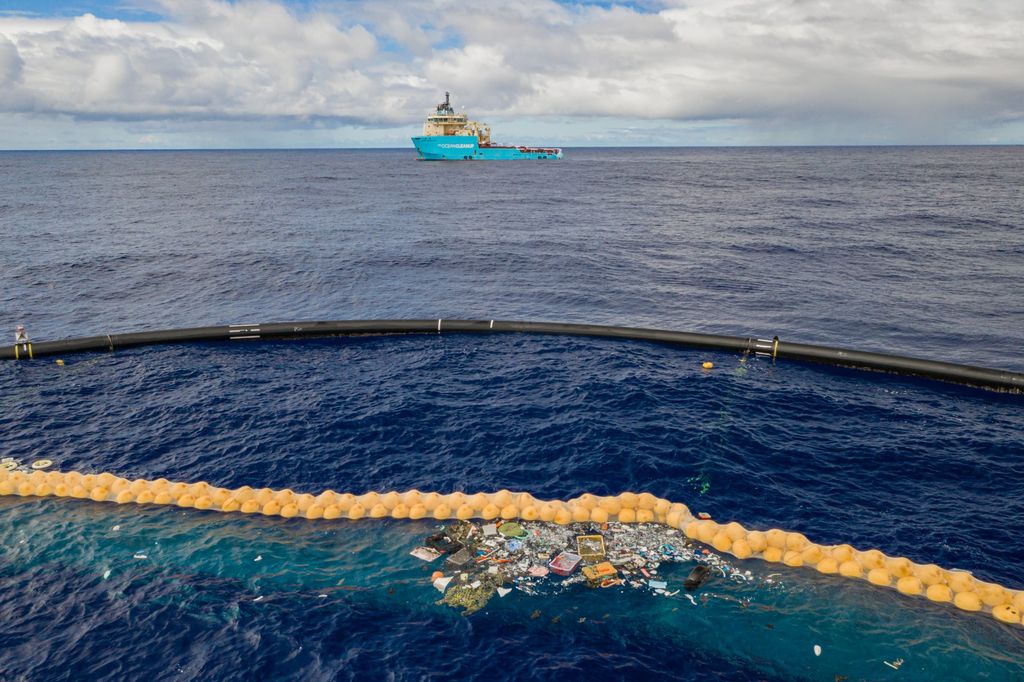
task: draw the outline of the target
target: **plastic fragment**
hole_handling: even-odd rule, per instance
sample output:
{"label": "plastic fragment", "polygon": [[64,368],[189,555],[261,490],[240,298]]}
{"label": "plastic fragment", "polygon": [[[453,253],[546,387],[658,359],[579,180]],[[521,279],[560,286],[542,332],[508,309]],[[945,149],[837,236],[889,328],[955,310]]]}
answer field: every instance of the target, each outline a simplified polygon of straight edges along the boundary
{"label": "plastic fragment", "polygon": [[430,562],[435,560],[442,555],[438,550],[424,546],[420,546],[410,551],[410,555],[427,562]]}

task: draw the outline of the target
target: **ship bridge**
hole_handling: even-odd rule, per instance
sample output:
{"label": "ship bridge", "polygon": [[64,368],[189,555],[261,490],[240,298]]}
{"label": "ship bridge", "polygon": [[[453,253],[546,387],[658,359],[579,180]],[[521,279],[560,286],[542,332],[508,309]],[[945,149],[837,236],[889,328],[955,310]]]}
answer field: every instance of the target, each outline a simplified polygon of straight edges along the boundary
{"label": "ship bridge", "polygon": [[435,113],[428,115],[423,127],[423,136],[474,136],[478,138],[479,144],[485,145],[490,143],[490,126],[474,121],[469,121],[465,114],[456,113],[450,102],[450,93],[446,92],[444,102],[438,104]]}

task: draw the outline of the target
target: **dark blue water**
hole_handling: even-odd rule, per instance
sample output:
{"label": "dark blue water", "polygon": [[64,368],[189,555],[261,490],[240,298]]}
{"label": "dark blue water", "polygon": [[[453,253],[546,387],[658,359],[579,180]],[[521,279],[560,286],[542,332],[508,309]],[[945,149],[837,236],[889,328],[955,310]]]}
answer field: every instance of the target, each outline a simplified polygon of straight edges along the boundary
{"label": "dark blue water", "polygon": [[[1024,370],[1024,150],[1017,148],[577,150],[556,164],[423,164],[404,152],[0,153],[0,326],[24,322],[36,340],[149,328],[295,319],[480,317],[582,321],[771,336]],[[1021,589],[1024,523],[1024,414],[1020,398],[882,375],[676,349],[650,344],[552,337],[443,335],[161,347],[27,363],[0,363],[0,455],[54,460],[60,468],[309,490],[524,489],[544,498],[642,489],[748,525],[801,530],[817,542],[848,542],[954,567]],[[77,679],[81,677],[234,678],[553,679],[647,677],[754,679],[1018,679],[1024,675],[1024,629],[805,570],[743,562],[762,580],[748,586],[714,582],[698,604],[637,593],[579,592],[534,598],[516,592],[468,619],[442,606],[409,550],[430,527],[423,522],[302,522],[50,500],[0,500],[0,670],[14,679]],[[898,674],[881,662],[906,659]]]}

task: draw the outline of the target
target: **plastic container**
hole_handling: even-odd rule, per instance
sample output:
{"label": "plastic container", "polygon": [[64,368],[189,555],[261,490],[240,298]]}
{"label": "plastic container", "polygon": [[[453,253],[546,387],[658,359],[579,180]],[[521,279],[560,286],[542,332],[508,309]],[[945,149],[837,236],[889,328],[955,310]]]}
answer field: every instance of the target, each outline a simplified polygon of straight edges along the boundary
{"label": "plastic container", "polygon": [[563,551],[556,556],[549,564],[550,570],[556,574],[565,577],[570,576],[578,567],[582,561],[582,556],[568,551]]}
{"label": "plastic container", "polygon": [[605,558],[606,550],[603,536],[599,535],[584,535],[582,536],[577,536],[577,548],[578,553],[586,563],[591,564],[599,562]]}

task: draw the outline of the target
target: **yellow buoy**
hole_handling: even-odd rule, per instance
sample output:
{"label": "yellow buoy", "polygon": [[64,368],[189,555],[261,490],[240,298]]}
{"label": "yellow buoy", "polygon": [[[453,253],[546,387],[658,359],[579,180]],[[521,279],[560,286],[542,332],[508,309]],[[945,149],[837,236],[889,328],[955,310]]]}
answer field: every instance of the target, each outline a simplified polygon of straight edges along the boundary
{"label": "yellow buoy", "polygon": [[785,549],[787,545],[787,533],[780,529],[771,529],[766,532],[766,538],[768,546],[781,549]]}
{"label": "yellow buoy", "polygon": [[802,550],[802,556],[804,564],[813,565],[818,563],[823,557],[822,549],[818,545],[810,544]]}
{"label": "yellow buoy", "polygon": [[725,532],[720,531],[712,538],[712,546],[717,550],[721,552],[726,552],[730,550],[732,546],[732,541]]}
{"label": "yellow buoy", "polygon": [[622,506],[618,498],[613,496],[600,498],[600,507],[610,515],[614,515],[618,514],[622,507]]}
{"label": "yellow buoy", "polygon": [[873,568],[868,573],[868,581],[875,585],[884,586],[889,586],[891,582],[891,576],[885,568]]}
{"label": "yellow buoy", "polygon": [[939,567],[933,564],[917,566],[913,569],[914,574],[921,580],[922,584],[929,586],[942,583],[944,580],[944,571]]}
{"label": "yellow buoy", "polygon": [[975,582],[973,578],[969,573],[961,571],[946,571],[946,582],[954,592],[972,592],[975,586]]}
{"label": "yellow buoy", "polygon": [[751,557],[753,553],[751,548],[746,539],[741,538],[733,542],[731,550],[733,555],[740,559],[746,559]]}
{"label": "yellow buoy", "polygon": [[837,545],[831,549],[831,555],[840,565],[843,563],[852,559],[855,551],[850,545],[842,544],[844,545]]}
{"label": "yellow buoy", "polygon": [[711,544],[719,531],[719,526],[716,522],[708,520],[699,521],[697,538],[704,544]]}
{"label": "yellow buoy", "polygon": [[706,361],[702,363],[702,368],[706,370],[709,370],[714,368],[714,363],[710,361]]}
{"label": "yellow buoy", "polygon": [[929,600],[937,602],[950,602],[952,599],[952,592],[949,587],[944,584],[930,584],[926,591],[926,596]]}
{"label": "yellow buoy", "polygon": [[898,591],[907,595],[919,595],[922,593],[923,587],[920,579],[915,576],[908,576],[910,575],[899,578],[896,586]]}
{"label": "yellow buoy", "polygon": [[1020,611],[1010,604],[1003,604],[993,608],[992,614],[996,619],[1006,623],[1021,624],[1022,620]]}
{"label": "yellow buoy", "polygon": [[856,561],[850,559],[839,564],[839,574],[844,577],[855,578],[861,577],[862,573],[862,566]]}
{"label": "yellow buoy", "polygon": [[788,533],[786,539],[786,546],[789,550],[802,551],[807,546],[808,542],[806,537],[800,533],[792,532],[794,533]]}
{"label": "yellow buoy", "polygon": [[885,555],[877,549],[872,549],[858,554],[857,559],[863,568],[869,570],[883,567],[885,562]]}
{"label": "yellow buoy", "polygon": [[262,509],[262,506],[255,498],[246,500],[241,505],[239,510],[243,513],[250,514],[258,512]]}
{"label": "yellow buoy", "polygon": [[972,611],[978,611],[982,609],[982,602],[978,595],[973,592],[959,592],[955,595],[954,602],[955,606],[963,610]]}
{"label": "yellow buoy", "polygon": [[753,552],[763,552],[767,546],[767,542],[765,533],[761,531],[752,531],[747,534],[747,540]]}
{"label": "yellow buoy", "polygon": [[30,465],[32,469],[36,470],[40,470],[45,469],[52,466],[53,462],[48,459],[41,459],[35,461]]}
{"label": "yellow buoy", "polygon": [[783,555],[783,563],[788,566],[793,567],[799,567],[803,565],[802,552],[795,550],[786,550]]}

